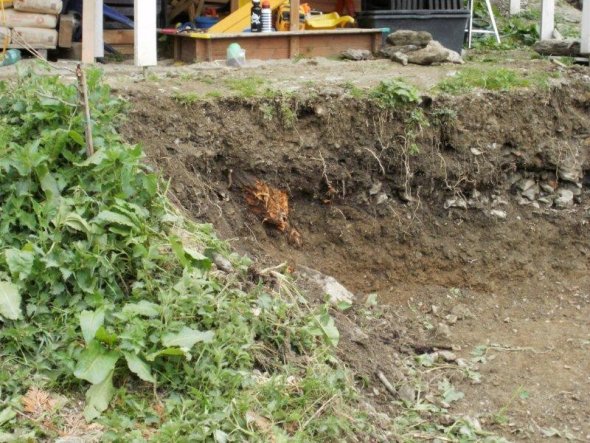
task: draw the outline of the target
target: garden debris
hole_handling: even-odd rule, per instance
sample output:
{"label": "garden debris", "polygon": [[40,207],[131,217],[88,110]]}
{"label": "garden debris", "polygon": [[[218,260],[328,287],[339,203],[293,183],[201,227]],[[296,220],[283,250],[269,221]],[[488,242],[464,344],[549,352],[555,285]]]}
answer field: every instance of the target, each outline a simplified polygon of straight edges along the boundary
{"label": "garden debris", "polygon": [[44,391],[35,387],[31,387],[21,399],[21,404],[22,402],[24,412],[31,415],[35,420],[43,416],[43,415],[53,413],[63,402],[63,400],[46,391]]}
{"label": "garden debris", "polygon": [[281,232],[285,232],[289,225],[288,219],[289,211],[288,196],[286,192],[270,186],[265,182],[256,178],[253,184],[246,184],[244,187],[246,203],[254,213],[263,219],[263,223],[267,223],[272,225]]}

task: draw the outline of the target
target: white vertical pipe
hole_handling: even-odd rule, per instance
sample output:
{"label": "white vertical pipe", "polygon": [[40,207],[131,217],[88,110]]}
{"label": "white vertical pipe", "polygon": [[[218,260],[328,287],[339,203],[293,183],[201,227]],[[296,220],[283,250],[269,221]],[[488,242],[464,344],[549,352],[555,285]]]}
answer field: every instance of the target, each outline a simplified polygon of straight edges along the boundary
{"label": "white vertical pipe", "polygon": [[555,8],[555,0],[542,0],[541,11],[541,16],[540,39],[543,40],[553,39],[553,33],[555,24],[554,20]]}
{"label": "white vertical pipe", "polygon": [[96,10],[95,21],[96,19],[95,28],[95,57],[104,57],[104,39],[103,6],[103,0],[96,0]]}
{"label": "white vertical pipe", "polygon": [[583,0],[583,7],[581,25],[581,54],[590,54],[590,0]]}
{"label": "white vertical pipe", "polygon": [[153,66],[157,65],[157,9],[156,0],[135,0],[134,5],[134,14],[135,28],[134,32],[135,50],[135,66]]}
{"label": "white vertical pipe", "polygon": [[83,3],[82,32],[82,62],[86,64],[92,64],[95,62],[96,44],[95,32],[96,20],[96,0],[84,0]]}

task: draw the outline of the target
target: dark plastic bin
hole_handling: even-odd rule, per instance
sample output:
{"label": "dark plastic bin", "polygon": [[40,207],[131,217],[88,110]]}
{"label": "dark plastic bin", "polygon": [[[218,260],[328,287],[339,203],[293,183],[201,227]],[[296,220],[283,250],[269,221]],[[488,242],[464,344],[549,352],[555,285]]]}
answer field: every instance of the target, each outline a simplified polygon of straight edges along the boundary
{"label": "dark plastic bin", "polygon": [[392,32],[399,30],[427,31],[438,41],[446,47],[460,53],[463,46],[466,25],[469,17],[469,11],[464,9],[450,10],[439,10],[418,9],[414,10],[365,10],[357,14],[357,19],[358,23],[361,28],[390,28]]}

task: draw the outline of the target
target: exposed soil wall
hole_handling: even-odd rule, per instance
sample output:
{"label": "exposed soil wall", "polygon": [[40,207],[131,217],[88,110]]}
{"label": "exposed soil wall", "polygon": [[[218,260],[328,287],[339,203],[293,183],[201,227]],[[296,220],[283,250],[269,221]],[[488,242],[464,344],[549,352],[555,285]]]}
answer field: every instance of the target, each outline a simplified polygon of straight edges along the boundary
{"label": "exposed soil wall", "polygon": [[[566,272],[575,275],[587,273],[589,242],[583,234],[587,221],[586,198],[590,167],[590,91],[584,82],[573,83],[549,90],[524,90],[508,93],[480,93],[457,97],[425,98],[421,106],[426,120],[413,126],[407,111],[381,109],[372,101],[340,96],[317,96],[312,98],[228,99],[183,106],[165,97],[131,96],[134,106],[124,130],[131,140],[146,144],[149,160],[173,180],[171,188],[180,204],[198,218],[212,221],[226,238],[239,238],[238,248],[267,256],[271,262],[284,261],[315,266],[342,279],[355,290],[366,292],[383,289],[397,282],[428,283],[487,288],[538,278],[539,273],[556,278]],[[292,224],[302,233],[303,245],[298,248],[247,210],[243,196],[232,182],[236,172],[249,174],[289,193]],[[536,186],[549,184],[555,188],[577,186],[575,205],[556,209],[555,196],[540,190],[529,200],[521,195],[522,182],[532,178]]]}

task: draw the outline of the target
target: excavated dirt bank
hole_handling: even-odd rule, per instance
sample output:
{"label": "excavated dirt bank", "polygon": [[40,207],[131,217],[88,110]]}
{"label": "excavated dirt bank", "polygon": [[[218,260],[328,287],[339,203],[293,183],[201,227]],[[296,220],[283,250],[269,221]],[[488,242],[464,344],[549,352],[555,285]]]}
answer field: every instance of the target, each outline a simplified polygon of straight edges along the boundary
{"label": "excavated dirt bank", "polygon": [[[394,412],[388,395],[374,378],[379,369],[395,383],[404,383],[396,363],[399,353],[423,352],[432,348],[452,348],[464,358],[478,345],[486,344],[498,354],[481,368],[482,385],[456,381],[467,396],[454,407],[460,412],[485,419],[506,406],[507,422],[487,421],[512,439],[539,439],[549,428],[590,440],[590,400],[581,393],[590,391],[588,346],[590,342],[589,204],[590,168],[590,89],[587,83],[574,81],[546,91],[523,90],[509,93],[477,93],[460,97],[425,97],[421,106],[425,119],[411,118],[407,111],[380,109],[374,102],[336,95],[309,98],[225,99],[182,106],[168,97],[135,92],[129,97],[133,107],[122,131],[132,141],[144,144],[150,162],[170,178],[173,198],[196,219],[213,222],[222,236],[233,241],[235,248],[268,263],[310,267],[333,276],[358,295],[358,301],[374,291],[386,309],[379,319],[365,323],[358,308],[338,316],[343,335],[341,355],[360,375],[376,382],[364,388],[381,411]],[[261,180],[289,194],[290,223],[302,237],[301,244],[264,222],[247,207],[238,177]],[[528,399],[509,400],[523,385]],[[362,341],[350,333],[360,327],[366,336]],[[465,307],[470,315],[457,315],[456,306]]]}

